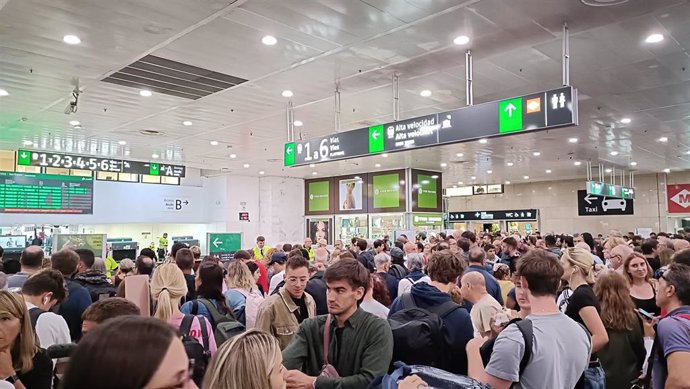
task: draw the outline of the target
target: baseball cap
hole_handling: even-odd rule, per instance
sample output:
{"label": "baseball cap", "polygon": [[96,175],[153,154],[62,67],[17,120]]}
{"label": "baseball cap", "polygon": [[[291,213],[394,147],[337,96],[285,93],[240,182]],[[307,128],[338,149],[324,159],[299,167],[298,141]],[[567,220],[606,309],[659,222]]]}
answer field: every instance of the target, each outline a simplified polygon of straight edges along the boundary
{"label": "baseball cap", "polygon": [[276,263],[280,264],[284,264],[287,260],[287,257],[285,253],[281,252],[277,252],[272,255],[271,259],[268,264],[268,266],[270,266]]}
{"label": "baseball cap", "polygon": [[125,271],[130,271],[134,268],[135,264],[134,263],[131,259],[127,258],[124,259],[123,259],[119,262],[119,266],[120,270]]}
{"label": "baseball cap", "polygon": [[398,258],[403,258],[404,256],[404,252],[400,249],[397,247],[393,247],[392,249],[391,247],[390,253],[391,257]]}

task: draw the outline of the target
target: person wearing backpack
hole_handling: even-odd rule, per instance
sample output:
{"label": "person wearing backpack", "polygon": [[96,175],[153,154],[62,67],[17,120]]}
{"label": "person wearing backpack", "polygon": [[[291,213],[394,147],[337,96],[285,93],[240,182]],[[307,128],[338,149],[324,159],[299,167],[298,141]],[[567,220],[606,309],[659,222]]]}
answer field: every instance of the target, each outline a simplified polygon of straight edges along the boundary
{"label": "person wearing backpack", "polygon": [[[468,376],[496,389],[514,389],[573,388],[582,374],[588,366],[592,345],[591,339],[585,328],[564,314],[560,312],[556,303],[556,296],[564,270],[560,263],[544,250],[529,250],[516,264],[516,295],[518,300],[528,300],[531,313],[517,325],[508,325],[495,340],[489,363],[484,367],[480,350],[487,338],[476,338],[469,341],[466,347],[468,362]],[[532,340],[530,358],[523,362],[529,340]]]}
{"label": "person wearing backpack", "polygon": [[39,346],[44,349],[56,344],[63,344],[70,343],[71,339],[68,325],[63,317],[50,311],[53,307],[65,300],[67,292],[64,285],[64,279],[62,275],[59,271],[50,269],[45,269],[36,273],[29,277],[22,287],[22,293],[34,328],[38,338]]}
{"label": "person wearing backpack", "polygon": [[259,307],[264,300],[264,298],[259,291],[254,278],[247,265],[240,261],[234,261],[229,264],[227,271],[227,281],[228,289],[225,296],[227,306],[231,308],[235,317],[241,323],[248,329],[254,328],[256,323],[256,317]]}
{"label": "person wearing backpack", "polygon": [[78,249],[74,251],[79,255],[80,259],[77,269],[77,273],[74,278],[74,281],[78,283],[89,291],[92,301],[95,302],[99,300],[103,297],[112,297],[116,296],[117,289],[113,285],[109,283],[105,273],[97,270],[93,269],[95,262],[95,256],[93,252],[87,249]]}
{"label": "person wearing backpack", "polygon": [[315,301],[305,290],[309,277],[309,261],[302,256],[291,256],[286,263],[285,274],[285,285],[279,288],[279,292],[268,297],[259,308],[256,319],[256,328],[266,331],[278,339],[282,351],[289,344],[300,325],[304,320],[315,316],[316,308]]}
{"label": "person wearing backpack", "polygon": [[656,298],[656,304],[668,314],[657,323],[655,343],[652,350],[653,366],[651,377],[655,388],[677,389],[687,388],[690,381],[690,339],[688,335],[690,331],[690,266],[679,263],[672,263],[660,278]]}
{"label": "person wearing backpack", "polygon": [[51,259],[51,267],[61,273],[66,281],[67,291],[67,298],[57,307],[57,313],[65,319],[69,328],[72,341],[78,341],[82,335],[82,315],[92,303],[91,296],[87,289],[70,278],[76,271],[79,261],[79,256],[72,250],[68,249],[64,249],[52,254]]}
{"label": "person wearing backpack", "polygon": [[408,275],[401,279],[398,285],[398,292],[397,297],[401,296],[405,293],[409,292],[412,286],[418,283],[430,283],[431,281],[429,277],[423,273],[425,261],[424,254],[412,252],[408,254],[405,261],[405,265],[409,272]]}
{"label": "person wearing backpack", "polygon": [[467,374],[467,364],[465,345],[473,336],[473,325],[469,314],[465,308],[453,302],[449,292],[456,284],[457,280],[464,272],[464,261],[448,250],[432,252],[428,264],[429,282],[420,282],[413,285],[410,291],[397,298],[391,305],[388,320],[393,331],[394,347],[393,361],[401,361],[407,364],[418,364],[436,367],[454,373]]}

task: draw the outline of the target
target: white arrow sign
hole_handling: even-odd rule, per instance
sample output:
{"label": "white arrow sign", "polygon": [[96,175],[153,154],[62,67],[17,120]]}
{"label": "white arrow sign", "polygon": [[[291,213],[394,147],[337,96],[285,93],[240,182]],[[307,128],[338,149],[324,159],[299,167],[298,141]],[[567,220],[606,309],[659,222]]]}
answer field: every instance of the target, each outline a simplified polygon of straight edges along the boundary
{"label": "white arrow sign", "polygon": [[291,155],[293,151],[292,148],[293,147],[288,147],[286,151],[287,154],[290,155]]}
{"label": "white arrow sign", "polygon": [[215,248],[218,248],[220,244],[224,243],[222,242],[224,241],[219,241],[218,238],[214,238],[213,242],[212,242]]}
{"label": "white arrow sign", "polygon": [[504,111],[507,112],[509,117],[512,117],[513,112],[517,109],[512,103],[507,106],[506,107]]}
{"label": "white arrow sign", "polygon": [[25,159],[27,156],[25,152],[24,152],[19,156],[23,159]]}
{"label": "white arrow sign", "polygon": [[380,135],[378,131],[374,130],[376,131],[372,132],[372,135],[371,135],[374,140],[378,140],[377,139]]}
{"label": "white arrow sign", "polygon": [[590,193],[589,195],[588,193],[584,199],[590,206],[592,204],[591,201],[596,199],[596,197],[590,197]]}

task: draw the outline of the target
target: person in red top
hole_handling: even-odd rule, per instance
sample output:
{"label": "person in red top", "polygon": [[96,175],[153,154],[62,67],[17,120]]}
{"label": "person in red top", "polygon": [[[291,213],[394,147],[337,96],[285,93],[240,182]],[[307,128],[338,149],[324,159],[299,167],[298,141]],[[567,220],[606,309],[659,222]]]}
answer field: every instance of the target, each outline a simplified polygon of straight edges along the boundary
{"label": "person in red top", "polygon": [[258,267],[260,276],[257,282],[261,289],[262,293],[267,294],[269,288],[267,268],[261,261],[253,261],[249,252],[243,250],[235,251],[234,258],[240,260],[244,263],[250,262],[254,262]]}

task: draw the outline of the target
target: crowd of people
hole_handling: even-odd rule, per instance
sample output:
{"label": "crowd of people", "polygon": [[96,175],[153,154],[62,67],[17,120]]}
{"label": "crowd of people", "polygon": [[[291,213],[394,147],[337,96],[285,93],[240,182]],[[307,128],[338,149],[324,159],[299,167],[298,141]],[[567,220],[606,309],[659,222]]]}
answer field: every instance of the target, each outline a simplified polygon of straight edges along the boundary
{"label": "crowd of people", "polygon": [[463,232],[418,234],[370,241],[353,237],[351,241],[287,243],[270,247],[261,235],[252,249],[236,251],[232,260],[224,262],[212,256],[202,258],[200,249],[175,242],[166,258],[159,258],[152,249],[143,249],[137,258],[120,260],[116,269],[109,269],[89,250],[65,248],[47,257],[38,245],[25,248],[19,260],[2,260],[0,291],[0,388],[52,389],[109,388],[350,389],[447,387],[437,381],[441,371],[448,388],[477,387],[506,388],[690,388],[690,285],[690,230],[675,234],[657,233],[645,238],[612,230],[606,236],[587,233],[530,235]]}

